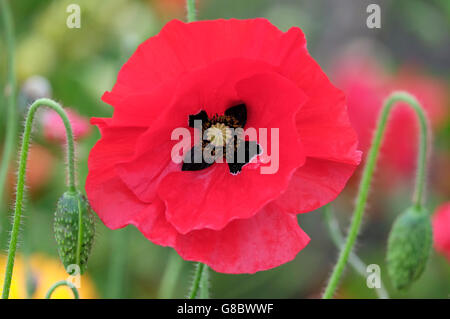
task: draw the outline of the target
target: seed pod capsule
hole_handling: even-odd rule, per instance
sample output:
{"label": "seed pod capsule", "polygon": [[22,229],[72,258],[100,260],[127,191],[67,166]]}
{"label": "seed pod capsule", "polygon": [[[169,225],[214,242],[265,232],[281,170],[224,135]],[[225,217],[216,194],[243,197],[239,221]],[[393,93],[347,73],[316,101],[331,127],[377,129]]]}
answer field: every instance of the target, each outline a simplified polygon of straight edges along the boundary
{"label": "seed pod capsule", "polygon": [[409,288],[413,282],[420,278],[426,266],[432,245],[432,230],[430,218],[428,213],[413,207],[408,209],[395,220],[388,240],[387,261],[388,273],[395,288],[399,290],[404,290]]}
{"label": "seed pod capsule", "polygon": [[65,192],[58,201],[55,214],[54,227],[55,236],[58,248],[58,252],[63,264],[66,269],[71,265],[75,264],[79,266],[81,275],[85,271],[88,259],[93,243],[95,232],[94,216],[91,208],[85,196],[78,192]]}

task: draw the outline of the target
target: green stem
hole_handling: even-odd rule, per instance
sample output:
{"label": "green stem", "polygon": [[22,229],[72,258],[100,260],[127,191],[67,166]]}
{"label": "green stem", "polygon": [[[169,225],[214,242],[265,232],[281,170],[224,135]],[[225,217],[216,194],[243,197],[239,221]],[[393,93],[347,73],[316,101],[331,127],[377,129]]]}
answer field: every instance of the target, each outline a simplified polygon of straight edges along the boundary
{"label": "green stem", "polygon": [[158,293],[158,297],[163,299],[172,298],[175,290],[176,284],[178,279],[183,265],[182,260],[175,252],[171,252],[169,258],[168,264],[162,278],[160,288]]}
{"label": "green stem", "polygon": [[413,201],[416,207],[420,208],[422,204],[423,192],[425,181],[425,173],[427,153],[428,131],[426,116],[417,100],[411,94],[404,92],[394,92],[386,100],[381,113],[368,155],[359,187],[351,225],[345,243],[340,252],[338,260],[334,268],[323,296],[324,299],[332,298],[336,290],[348,259],[357,238],[366,204],[371,181],[386,125],[388,117],[393,106],[398,102],[406,102],[416,113],[419,119],[420,125],[420,143],[415,188]]}
{"label": "green stem", "polygon": [[[327,204],[324,209],[324,215],[327,225],[328,230],[333,241],[337,248],[340,249],[344,246],[344,238],[341,231],[337,220],[334,215],[332,211],[331,204]],[[349,256],[349,263],[359,275],[366,279],[366,272],[367,266],[355,253],[351,252]],[[380,288],[376,288],[375,290],[377,294],[380,299],[389,299],[389,296],[382,281],[380,280]]]}
{"label": "green stem", "polygon": [[[25,268],[24,273],[25,271],[26,293],[27,299],[31,299],[36,289],[36,284],[34,278],[33,271],[31,267],[30,257],[32,248],[30,246],[30,232],[24,232],[25,234],[23,240],[23,262],[25,266]],[[32,220],[31,223],[32,225]]]}
{"label": "green stem", "polygon": [[187,21],[189,22],[193,22],[197,20],[196,15],[195,0],[186,0],[187,16]]}
{"label": "green stem", "polygon": [[210,298],[209,289],[209,270],[208,266],[205,265],[200,283],[200,299],[208,299]]}
{"label": "green stem", "polygon": [[67,286],[72,290],[74,297],[74,299],[79,299],[79,293],[77,289],[72,283],[65,280],[61,280],[52,285],[48,291],[45,297],[45,299],[50,299],[55,289],[61,286]]}
{"label": "green stem", "polygon": [[5,142],[3,147],[2,158],[0,166],[0,207],[2,207],[2,201],[4,194],[5,184],[9,166],[11,162],[12,157],[15,144],[16,130],[17,122],[16,120],[17,114],[15,102],[16,96],[15,60],[14,57],[15,44],[14,35],[14,29],[12,15],[7,0],[0,0],[0,9],[5,32],[7,63],[7,85],[5,89],[6,104],[7,108],[6,121],[6,129]]}
{"label": "green stem", "polygon": [[202,279],[203,271],[205,267],[206,266],[202,263],[198,263],[197,266],[196,272],[193,283],[192,284],[191,292],[189,298],[190,299],[195,299],[197,296],[200,285]]}
{"label": "green stem", "polygon": [[21,148],[18,172],[18,177],[16,189],[16,197],[13,223],[8,252],[8,256],[2,295],[2,299],[7,299],[9,295],[15,256],[23,206],[23,200],[25,183],[26,169],[31,133],[33,120],[37,109],[41,106],[46,106],[57,112],[62,119],[65,126],[67,138],[67,155],[69,182],[68,185],[69,191],[74,193],[76,192],[75,181],[75,167],[74,146],[74,142],[72,130],[69,120],[65,111],[59,104],[50,99],[42,98],[37,100],[30,106],[26,120],[22,144]]}

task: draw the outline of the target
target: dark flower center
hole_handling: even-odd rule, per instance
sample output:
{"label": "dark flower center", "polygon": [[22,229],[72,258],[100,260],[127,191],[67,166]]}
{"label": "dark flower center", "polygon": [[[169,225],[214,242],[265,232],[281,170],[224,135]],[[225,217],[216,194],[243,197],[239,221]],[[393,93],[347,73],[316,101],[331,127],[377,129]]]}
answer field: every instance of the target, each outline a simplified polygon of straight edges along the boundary
{"label": "dark flower center", "polygon": [[244,165],[248,164],[253,157],[261,153],[261,148],[255,141],[244,141],[244,129],[247,119],[247,110],[245,104],[241,104],[228,108],[222,116],[217,114],[209,118],[204,109],[194,115],[189,115],[189,126],[201,130],[202,138],[200,143],[196,145],[185,155],[182,167],[182,171],[195,171],[204,169],[210,166],[215,162],[225,159],[229,167],[230,173],[234,175],[239,173]]}

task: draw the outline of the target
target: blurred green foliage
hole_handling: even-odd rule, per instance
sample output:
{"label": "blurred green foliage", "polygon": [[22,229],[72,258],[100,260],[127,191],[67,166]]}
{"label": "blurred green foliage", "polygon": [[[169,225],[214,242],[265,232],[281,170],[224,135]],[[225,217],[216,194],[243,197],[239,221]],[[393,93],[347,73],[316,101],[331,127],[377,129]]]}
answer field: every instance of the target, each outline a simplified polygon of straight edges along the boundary
{"label": "blurred green foliage", "polygon": [[[20,88],[29,76],[38,74],[48,79],[52,88],[52,97],[66,106],[70,106],[86,117],[111,117],[112,109],[100,100],[102,93],[112,87],[119,69],[140,43],[157,32],[170,17],[183,18],[183,10],[165,12],[158,9],[157,0],[140,1],[114,0],[103,1],[83,0],[42,0],[38,1],[10,1],[14,14],[17,38],[17,71]],[[300,26],[307,36],[309,51],[325,67],[331,63],[337,51],[358,37],[381,44],[390,57],[386,62],[387,67],[394,67],[411,60],[448,81],[450,58],[450,0],[426,0],[379,1],[383,9],[383,27],[379,30],[368,30],[365,26],[364,1],[356,6],[355,1],[313,0],[283,0],[279,1],[259,0],[203,0],[199,6],[199,19],[267,17],[284,31],[293,26]],[[319,298],[338,253],[327,233],[320,211],[299,216],[300,225],[312,238],[310,245],[292,262],[272,270],[250,275],[227,275],[211,272],[212,296],[223,298]],[[114,231],[108,229],[97,219],[97,234],[87,272],[91,275],[102,297],[150,298],[157,296],[158,289],[171,249],[153,245],[133,227]],[[400,293],[393,290],[387,277],[384,257],[388,232],[395,217],[394,212],[403,210],[409,203],[409,186],[406,182],[405,187],[388,196],[380,198],[376,192],[371,198],[365,226],[356,249],[359,256],[368,264],[376,263],[381,266],[383,279],[393,297],[406,298],[448,298],[450,291],[450,269],[448,261],[433,253],[423,276],[408,292]],[[35,142],[45,146],[58,159],[51,168],[51,179],[39,192],[38,196],[28,196],[23,227],[22,252],[44,252],[52,256],[57,256],[52,224],[56,201],[65,190],[63,152],[59,147],[49,146],[39,138],[39,131]],[[348,268],[338,296],[345,298],[374,298],[376,293],[366,287],[365,280]],[[95,128],[92,135],[78,144],[78,181],[82,190],[87,174],[87,158],[90,150],[100,136]],[[336,202],[336,210],[342,225],[348,225],[354,191],[350,189]],[[65,25],[67,15],[66,8],[69,3],[78,3],[82,11],[82,29],[68,29]],[[1,207],[0,241],[1,249],[6,249],[12,197],[8,196],[8,206]],[[184,297],[193,274],[193,266],[186,261],[174,297]],[[442,186],[429,185],[428,193],[430,209],[434,207],[448,196],[449,189],[435,189]],[[442,130],[435,133],[438,147],[449,154],[450,124],[448,120]],[[3,88],[5,78],[4,43],[0,40],[0,83]],[[4,137],[4,99],[0,97],[0,144]],[[111,272],[123,282],[122,289],[114,292],[110,282]],[[19,105],[22,123],[26,105]],[[116,255],[124,255],[124,265],[115,265],[121,262]]]}

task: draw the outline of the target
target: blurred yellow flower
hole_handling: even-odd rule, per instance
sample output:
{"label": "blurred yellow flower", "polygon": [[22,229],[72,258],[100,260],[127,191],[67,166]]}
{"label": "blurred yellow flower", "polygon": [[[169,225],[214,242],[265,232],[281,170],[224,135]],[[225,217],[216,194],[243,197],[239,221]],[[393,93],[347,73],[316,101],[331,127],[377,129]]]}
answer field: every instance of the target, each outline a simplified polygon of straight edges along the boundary
{"label": "blurred yellow flower", "polygon": [[[68,280],[69,277],[59,259],[54,258],[41,254],[33,254],[28,259],[26,263],[24,256],[17,256],[16,258],[10,293],[10,299],[24,299],[29,297],[35,299],[40,299],[45,298],[46,293],[53,284],[61,280]],[[96,289],[92,281],[88,275],[85,274],[80,277],[81,288],[78,289],[81,299],[90,299],[99,298]],[[66,299],[73,298],[73,294],[70,288],[66,286],[59,286],[53,293],[51,299]],[[0,256],[0,267],[1,271],[0,282],[0,293],[2,289],[4,278],[4,271],[6,263],[6,256]],[[27,296],[27,276],[31,276],[28,282],[32,292],[31,296]]]}

